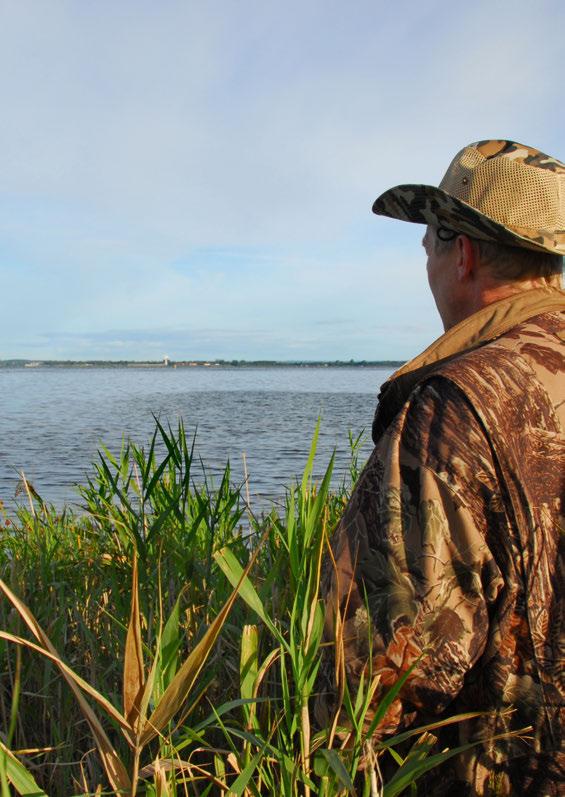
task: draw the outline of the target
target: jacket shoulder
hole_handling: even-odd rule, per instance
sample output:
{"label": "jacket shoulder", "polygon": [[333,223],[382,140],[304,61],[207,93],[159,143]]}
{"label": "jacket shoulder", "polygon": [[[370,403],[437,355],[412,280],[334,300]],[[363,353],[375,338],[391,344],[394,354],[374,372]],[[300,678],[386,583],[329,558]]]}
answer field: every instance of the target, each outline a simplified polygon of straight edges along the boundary
{"label": "jacket shoulder", "polygon": [[516,326],[503,335],[440,366],[434,371],[434,375],[444,377],[454,382],[476,406],[499,407],[506,405],[507,411],[522,413],[530,417],[543,407],[550,407],[560,430],[565,430],[565,332],[565,312],[555,312],[538,316]]}

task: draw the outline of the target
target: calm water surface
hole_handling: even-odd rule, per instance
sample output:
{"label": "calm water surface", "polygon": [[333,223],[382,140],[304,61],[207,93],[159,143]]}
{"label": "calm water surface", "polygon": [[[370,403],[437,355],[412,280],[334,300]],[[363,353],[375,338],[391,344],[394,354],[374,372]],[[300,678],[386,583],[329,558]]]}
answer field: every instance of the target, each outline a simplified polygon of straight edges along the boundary
{"label": "calm water surface", "polygon": [[19,471],[23,471],[43,499],[61,506],[64,502],[81,505],[75,484],[84,482],[101,444],[118,453],[124,435],[139,444],[148,444],[154,429],[153,414],[174,426],[181,417],[190,436],[197,430],[196,450],[211,475],[218,474],[229,458],[236,484],[244,480],[243,452],[247,459],[250,493],[258,509],[264,507],[269,500],[283,497],[285,487],[304,467],[317,418],[322,417],[316,472],[322,474],[335,447],[336,451],[336,482],[345,472],[349,462],[348,429],[357,434],[366,429],[364,456],[371,450],[370,429],[379,387],[393,370],[385,368],[327,368],[225,369],[221,368],[141,369],[0,369],[0,499],[12,506]]}

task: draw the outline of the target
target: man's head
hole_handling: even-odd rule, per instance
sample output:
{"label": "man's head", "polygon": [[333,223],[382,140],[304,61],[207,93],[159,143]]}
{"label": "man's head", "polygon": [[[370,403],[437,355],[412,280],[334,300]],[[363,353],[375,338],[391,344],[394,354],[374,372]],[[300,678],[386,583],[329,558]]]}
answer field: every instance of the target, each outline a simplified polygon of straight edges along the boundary
{"label": "man's head", "polygon": [[374,202],[373,211],[377,214],[428,225],[423,241],[428,257],[428,274],[432,291],[446,329],[482,306],[513,292],[548,283],[560,285],[565,249],[565,164],[534,149],[513,141],[480,141],[461,150],[451,163],[439,187],[423,185],[401,185],[387,191]]}
{"label": "man's head", "polygon": [[422,243],[428,257],[427,266],[429,284],[445,328],[449,328],[485,305],[514,293],[545,285],[562,286],[563,256],[476,239],[446,228],[427,225]]}

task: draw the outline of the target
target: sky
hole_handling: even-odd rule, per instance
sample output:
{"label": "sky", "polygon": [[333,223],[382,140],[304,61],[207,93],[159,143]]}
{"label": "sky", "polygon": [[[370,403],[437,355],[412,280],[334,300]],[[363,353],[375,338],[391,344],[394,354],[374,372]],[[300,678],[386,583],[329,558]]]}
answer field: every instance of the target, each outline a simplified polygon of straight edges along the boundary
{"label": "sky", "polygon": [[473,4],[439,0],[284,0],[48,0],[0,0],[0,285],[0,359],[207,359],[354,360],[408,359],[443,332],[426,280],[421,226],[373,216],[370,205],[383,190],[404,182],[438,184],[454,154],[468,143],[485,138],[510,138],[565,160],[565,106],[562,99],[565,4],[562,0],[476,0]]}

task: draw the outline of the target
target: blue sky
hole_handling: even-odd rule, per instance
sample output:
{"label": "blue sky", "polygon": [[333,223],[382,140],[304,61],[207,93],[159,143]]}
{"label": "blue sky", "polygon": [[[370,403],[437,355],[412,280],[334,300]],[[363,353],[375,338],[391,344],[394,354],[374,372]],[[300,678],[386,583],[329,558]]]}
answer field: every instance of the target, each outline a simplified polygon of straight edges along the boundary
{"label": "blue sky", "polygon": [[565,159],[565,111],[561,97],[565,3],[555,0],[537,2],[482,0],[469,4],[432,0],[426,2],[218,0],[211,2],[150,0],[1,0],[0,5],[0,271],[2,290],[0,357],[138,359],[155,358],[404,359],[414,355],[442,332],[427,286],[420,227],[375,217],[370,210],[373,199],[386,188],[402,182],[438,182],[454,154],[468,142],[487,137],[513,138]]}

